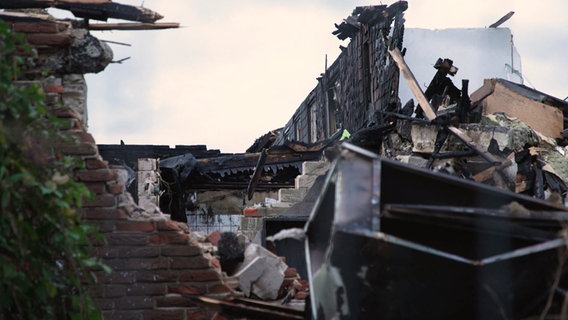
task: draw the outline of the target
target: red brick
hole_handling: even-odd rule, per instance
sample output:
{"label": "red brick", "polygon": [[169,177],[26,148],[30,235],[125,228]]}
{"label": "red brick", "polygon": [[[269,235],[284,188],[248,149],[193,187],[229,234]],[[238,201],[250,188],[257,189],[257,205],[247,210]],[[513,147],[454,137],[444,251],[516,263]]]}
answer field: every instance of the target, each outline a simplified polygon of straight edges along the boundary
{"label": "red brick", "polygon": [[100,310],[112,310],[114,305],[113,303],[113,299],[104,299],[98,298],[100,299],[95,299],[95,303],[96,307]]}
{"label": "red brick", "polygon": [[90,170],[97,169],[103,169],[108,168],[108,163],[105,161],[99,159],[91,158],[90,159],[86,159],[85,162],[86,168]]}
{"label": "red brick", "polygon": [[171,266],[172,269],[199,269],[206,268],[210,267],[210,261],[202,256],[197,256],[193,257],[177,257],[172,259]]}
{"label": "red brick", "polygon": [[148,245],[148,235],[141,233],[113,233],[111,234],[105,234],[106,238],[109,245]]}
{"label": "red brick", "polygon": [[155,244],[188,244],[189,242],[189,235],[184,233],[176,232],[162,232],[151,235],[150,239],[150,243]]}
{"label": "red brick", "polygon": [[12,31],[23,33],[56,33],[60,31],[57,23],[53,22],[33,22],[35,23],[27,22],[18,22],[11,24]]}
{"label": "red brick", "polygon": [[116,196],[111,194],[97,194],[90,198],[85,200],[83,204],[83,207],[97,207],[101,208],[108,207],[116,207],[117,203]]}
{"label": "red brick", "polygon": [[125,189],[125,185],[116,183],[112,183],[107,186],[108,188],[108,192],[116,195],[124,193]]}
{"label": "red brick", "polygon": [[115,226],[115,222],[117,221],[109,220],[92,220],[91,223],[95,223],[98,227],[98,231],[102,233],[109,233],[114,232]]}
{"label": "red brick", "polygon": [[[187,319],[196,320],[213,320],[213,316],[210,311],[206,311],[201,308],[193,308],[189,309],[186,309],[186,313]],[[219,319],[214,319],[217,320],[221,320]]]}
{"label": "red brick", "polygon": [[142,312],[140,311],[136,311],[131,310],[127,311],[104,311],[102,312],[103,318],[105,320],[141,320],[142,318]]}
{"label": "red brick", "polygon": [[309,284],[307,280],[295,280],[293,284],[295,289],[299,291],[305,291],[309,289]]}
{"label": "red brick", "polygon": [[126,310],[147,309],[152,309],[155,303],[154,299],[150,297],[132,296],[128,296],[113,300],[115,303],[115,308],[119,310]]}
{"label": "red brick", "polygon": [[55,107],[57,108],[50,109],[49,112],[55,116],[59,118],[64,118],[81,119],[81,117],[79,113],[73,109],[68,107]]}
{"label": "red brick", "polygon": [[165,220],[161,221],[158,221],[157,224],[157,230],[162,231],[182,231],[184,230],[180,227],[178,222],[171,220]]}
{"label": "red brick", "polygon": [[106,286],[105,287],[105,297],[108,298],[113,298],[125,296],[127,291],[127,286],[125,285],[108,285]]}
{"label": "red brick", "polygon": [[179,282],[199,282],[210,281],[221,280],[220,274],[216,271],[212,269],[205,269],[201,270],[197,270],[187,271],[180,272]]}
{"label": "red brick", "polygon": [[234,291],[231,288],[224,284],[215,284],[208,287],[208,293],[213,294],[215,294],[230,293]]}
{"label": "red brick", "polygon": [[167,285],[162,283],[135,283],[125,288],[126,294],[132,296],[144,296],[163,295],[167,293]]}
{"label": "red brick", "polygon": [[45,45],[49,46],[62,47],[66,46],[70,44],[70,37],[67,33],[47,34],[42,34],[39,33],[35,34],[28,34],[26,38],[29,43],[35,45]]}
{"label": "red brick", "polygon": [[137,282],[176,282],[178,278],[178,271],[160,270],[155,270],[153,271],[139,271],[137,275]]}
{"label": "red brick", "polygon": [[290,267],[285,270],[284,275],[286,277],[297,277],[297,272],[296,268],[295,268]]}
{"label": "red brick", "polygon": [[44,92],[49,93],[62,93],[64,92],[64,88],[62,85],[47,83],[45,84],[43,84],[43,88]]}
{"label": "red brick", "polygon": [[71,142],[67,144],[60,144],[55,146],[56,150],[66,155],[85,156],[91,156],[96,154],[98,150],[95,143],[83,143]]}
{"label": "red brick", "polygon": [[203,288],[199,288],[192,286],[181,285],[178,285],[174,286],[169,286],[168,289],[168,293],[187,294],[200,295],[205,293],[205,291]]}
{"label": "red brick", "polygon": [[157,302],[157,307],[160,308],[183,307],[194,307],[195,305],[190,299],[182,296],[178,294],[167,294],[166,296],[158,298],[156,302]]}
{"label": "red brick", "polygon": [[133,231],[144,232],[150,232],[154,231],[154,223],[150,221],[122,221],[116,223],[116,231],[119,232],[124,231],[129,232]]}
{"label": "red brick", "polygon": [[80,142],[85,143],[91,143],[96,144],[96,142],[92,134],[88,133],[84,131],[75,131],[75,134],[74,134]]}
{"label": "red brick", "polygon": [[111,272],[113,273],[108,274],[102,271],[99,271],[95,273],[98,282],[108,284],[130,284],[135,282],[137,278],[137,272],[129,271]]}
{"label": "red brick", "polygon": [[194,256],[201,255],[203,252],[201,248],[197,246],[193,245],[175,245],[173,246],[163,246],[161,249],[161,254],[164,256]]}
{"label": "red brick", "polygon": [[167,309],[159,310],[160,309],[152,310],[147,310],[143,312],[143,320],[179,320],[185,318],[185,309],[181,308],[175,308],[171,309]]}
{"label": "red brick", "polygon": [[221,269],[220,261],[216,258],[214,257],[209,261],[211,262],[211,266],[214,268],[218,270],[222,270]]}
{"label": "red brick", "polygon": [[112,249],[116,249],[118,257],[127,258],[147,258],[158,257],[160,254],[160,247],[144,246],[129,246],[131,247],[125,246],[127,247],[122,247],[114,248]]}
{"label": "red brick", "polygon": [[167,269],[169,268],[170,260],[169,258],[134,258],[130,259],[119,259],[109,260],[106,264],[116,271],[127,270],[148,270]]}
{"label": "red brick", "polygon": [[92,254],[97,257],[107,259],[112,259],[117,257],[116,249],[115,251],[114,248],[106,247],[93,247],[91,250]]}
{"label": "red brick", "polygon": [[103,181],[103,182],[116,180],[117,176],[116,173],[111,170],[107,169],[89,170],[84,169],[76,171],[76,176],[79,181],[90,182],[99,182]]}
{"label": "red brick", "polygon": [[303,300],[305,300],[308,296],[308,292],[304,291],[299,291],[298,293],[297,291],[294,297],[294,299]]}
{"label": "red brick", "polygon": [[217,246],[219,241],[221,237],[221,232],[218,230],[216,230],[212,232],[207,236],[207,238],[209,241],[211,243],[216,246]]}
{"label": "red brick", "polygon": [[85,186],[92,192],[96,194],[101,194],[106,193],[106,184],[103,182],[91,182],[89,183],[84,183]]}
{"label": "red brick", "polygon": [[126,220],[128,217],[127,212],[121,209],[109,208],[85,208],[84,211],[84,218],[88,220]]}

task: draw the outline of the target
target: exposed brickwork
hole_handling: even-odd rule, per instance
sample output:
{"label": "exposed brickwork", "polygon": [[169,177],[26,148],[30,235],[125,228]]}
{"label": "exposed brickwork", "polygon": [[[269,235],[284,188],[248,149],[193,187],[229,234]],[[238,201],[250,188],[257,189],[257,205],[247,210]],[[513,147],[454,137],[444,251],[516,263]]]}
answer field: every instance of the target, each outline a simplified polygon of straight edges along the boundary
{"label": "exposed brickwork", "polygon": [[[94,238],[92,253],[114,270],[110,275],[101,270],[92,271],[98,283],[90,288],[105,320],[114,319],[146,320],[151,319],[211,319],[212,313],[196,306],[183,295],[190,294],[227,294],[231,290],[223,284],[219,263],[195,240],[190,237],[187,226],[167,219],[163,215],[153,216],[135,215],[144,219],[134,219],[132,212],[124,204],[125,185],[123,181],[118,181],[118,175],[99,154],[94,137],[86,131],[86,85],[82,74],[52,74],[45,78],[45,74],[32,69],[28,73],[27,78],[37,77],[32,81],[21,81],[22,86],[37,84],[44,90],[50,113],[62,120],[61,131],[73,139],[56,144],[56,151],[63,155],[72,155],[83,161],[84,165],[75,171],[75,179],[85,184],[94,196],[85,200],[81,213],[84,219],[97,227],[103,235],[102,239]],[[45,56],[65,49],[72,42],[70,24],[47,21],[37,23],[19,22],[10,24],[14,30],[26,33],[25,38],[33,45],[38,45],[38,62],[45,60]]]}

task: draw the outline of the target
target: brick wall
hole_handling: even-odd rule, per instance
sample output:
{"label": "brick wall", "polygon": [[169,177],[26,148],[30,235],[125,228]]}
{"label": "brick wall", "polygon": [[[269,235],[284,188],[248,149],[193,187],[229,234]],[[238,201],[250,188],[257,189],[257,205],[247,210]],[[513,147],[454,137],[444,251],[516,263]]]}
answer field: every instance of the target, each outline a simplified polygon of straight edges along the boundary
{"label": "brick wall", "polygon": [[[55,147],[60,154],[73,155],[84,161],[84,167],[75,171],[75,179],[85,184],[94,194],[93,198],[85,202],[81,211],[87,222],[97,225],[104,239],[93,239],[93,254],[97,255],[114,270],[110,275],[102,271],[94,271],[97,283],[91,287],[98,307],[102,310],[104,319],[211,319],[211,314],[197,307],[181,296],[188,293],[215,295],[225,295],[231,290],[223,283],[219,262],[211,256],[206,244],[198,241],[185,225],[169,220],[168,216],[161,214],[141,214],[139,208],[124,196],[125,187],[119,173],[102,160],[93,137],[87,130],[86,85],[83,75],[76,69],[50,68],[55,72],[46,76],[42,71],[47,64],[58,65],[61,55],[68,59],[81,47],[73,45],[79,36],[85,35],[85,30],[73,30],[70,22],[46,20],[41,22],[10,22],[12,29],[23,33],[38,54],[24,75],[23,84],[36,83],[43,87],[50,112],[63,120],[62,132],[77,138],[75,142],[60,143]],[[86,72],[105,67],[109,61],[93,56],[94,62]]]}

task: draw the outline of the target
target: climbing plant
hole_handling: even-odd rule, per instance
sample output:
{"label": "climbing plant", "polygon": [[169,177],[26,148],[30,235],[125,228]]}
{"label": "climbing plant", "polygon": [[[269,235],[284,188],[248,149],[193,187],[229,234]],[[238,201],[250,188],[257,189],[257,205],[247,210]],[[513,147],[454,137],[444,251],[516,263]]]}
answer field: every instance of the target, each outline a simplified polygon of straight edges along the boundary
{"label": "climbing plant", "polygon": [[48,114],[41,88],[36,85],[24,85],[16,81],[25,63],[33,54],[24,44],[21,36],[14,33],[0,20],[0,319],[99,319],[100,315],[85,287],[92,270],[107,269],[99,260],[89,255],[89,239],[96,234],[94,227],[82,222],[77,210],[89,193],[86,187],[70,178],[73,170],[80,164],[74,159],[57,154],[53,146],[66,137],[58,129],[61,125],[56,118]]}

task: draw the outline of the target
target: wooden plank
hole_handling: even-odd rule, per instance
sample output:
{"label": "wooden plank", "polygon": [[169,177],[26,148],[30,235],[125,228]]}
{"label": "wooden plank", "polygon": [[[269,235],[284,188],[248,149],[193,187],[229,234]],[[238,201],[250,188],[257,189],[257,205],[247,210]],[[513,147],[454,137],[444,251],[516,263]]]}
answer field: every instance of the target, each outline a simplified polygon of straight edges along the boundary
{"label": "wooden plank", "polygon": [[393,49],[388,51],[398,66],[410,89],[416,98],[425,115],[427,119],[431,121],[437,117],[434,110],[426,98],[416,79],[408,66],[404,60],[403,56],[398,48]]}
{"label": "wooden plank", "polygon": [[560,109],[535,101],[524,96],[509,89],[498,82],[495,85],[493,93],[485,98],[484,109],[484,114],[491,114],[495,112],[503,112],[509,116],[515,117],[529,125],[532,129],[541,133],[546,136],[554,138],[560,138],[561,134],[564,129],[564,120],[562,111]]}
{"label": "wooden plank", "polygon": [[95,24],[89,24],[87,29],[94,31],[119,30],[153,30],[162,29],[179,28],[181,24],[177,23],[99,23]]}
{"label": "wooden plank", "polygon": [[264,165],[266,161],[267,154],[267,150],[263,149],[258,158],[258,160],[254,170],[253,174],[249,183],[247,187],[247,197],[249,201],[253,198],[254,193],[260,177],[263,172]]}

